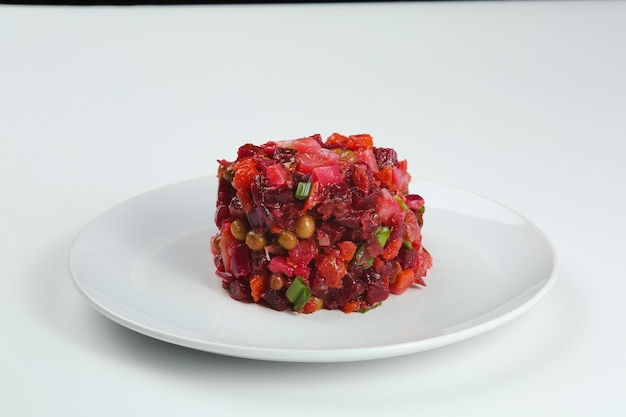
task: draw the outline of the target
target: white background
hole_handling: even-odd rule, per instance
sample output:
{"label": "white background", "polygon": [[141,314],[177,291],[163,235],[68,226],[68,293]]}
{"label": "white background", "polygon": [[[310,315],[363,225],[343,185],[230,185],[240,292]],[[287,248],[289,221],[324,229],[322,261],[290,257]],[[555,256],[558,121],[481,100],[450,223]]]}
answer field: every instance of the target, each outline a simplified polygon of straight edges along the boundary
{"label": "white background", "polygon": [[[576,2],[471,2],[248,6],[126,7],[54,7],[0,6],[0,414],[8,416],[217,415],[350,415],[615,416],[626,414],[625,385],[626,208],[624,191],[626,146],[626,2],[580,1]],[[530,218],[549,236],[559,252],[560,276],[548,294],[522,317],[487,334],[437,350],[383,360],[332,364],[300,364],[244,360],[192,350],[145,337],[110,321],[91,308],[72,286],[66,260],[75,235],[98,213],[137,194],[186,179],[215,174],[215,154],[233,160],[239,144],[336,132],[366,134],[408,156],[411,175],[460,186],[501,202]]]}

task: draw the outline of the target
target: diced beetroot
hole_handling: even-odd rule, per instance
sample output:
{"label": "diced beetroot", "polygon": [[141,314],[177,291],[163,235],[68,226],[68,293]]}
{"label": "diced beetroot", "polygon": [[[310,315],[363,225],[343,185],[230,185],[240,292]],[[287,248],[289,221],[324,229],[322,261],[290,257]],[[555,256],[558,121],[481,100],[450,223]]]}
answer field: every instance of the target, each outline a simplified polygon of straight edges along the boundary
{"label": "diced beetroot", "polygon": [[262,295],[262,299],[273,309],[279,311],[285,311],[288,307],[288,302],[283,295],[280,294],[276,291],[268,287]]}
{"label": "diced beetroot", "polygon": [[316,152],[323,147],[315,137],[305,137],[307,138],[302,138],[291,140],[280,141],[276,142],[277,146],[281,147],[290,148],[294,148],[299,153],[308,154]]}
{"label": "diced beetroot", "polygon": [[367,287],[362,280],[357,279],[350,275],[346,275],[342,280],[342,284],[340,288],[336,290],[335,289],[333,294],[335,301],[340,308],[351,302],[356,300],[365,292]]}
{"label": "diced beetroot", "polygon": [[363,196],[359,196],[358,194],[353,194],[354,208],[357,210],[364,210],[373,211],[377,210],[379,202],[379,196],[380,192],[378,189],[376,192],[372,192],[371,194]]}
{"label": "diced beetroot", "polygon": [[386,261],[378,258],[374,261],[373,266],[374,270],[380,275],[382,279],[393,279],[397,273],[399,273],[402,269],[400,263],[396,260]]}
{"label": "diced beetroot", "polygon": [[231,272],[231,256],[229,252],[229,247],[236,241],[232,234],[230,230],[230,226],[233,221],[227,220],[222,223],[220,235],[220,252],[222,256],[225,272]]}
{"label": "diced beetroot", "polygon": [[295,162],[297,152],[295,149],[280,147],[276,147],[273,153],[273,159],[277,162],[283,164],[288,163]]}
{"label": "diced beetroot", "polygon": [[223,262],[221,254],[217,253],[216,254],[213,250],[213,257],[215,266],[217,271],[220,272],[220,271],[223,272],[225,271]]}
{"label": "diced beetroot", "polygon": [[250,262],[251,265],[250,274],[263,274],[267,273],[268,269],[269,260],[264,251],[251,251],[250,256],[251,261]]}
{"label": "diced beetroot", "polygon": [[260,146],[268,157],[274,157],[275,155],[275,151],[277,150],[277,146],[275,142],[271,141],[270,141]]}
{"label": "diced beetroot", "polygon": [[236,195],[230,200],[230,204],[228,205],[228,209],[230,218],[240,218],[245,216],[246,212],[241,201],[237,195]]}
{"label": "diced beetroot", "polygon": [[358,149],[357,153],[359,160],[365,163],[368,167],[372,173],[377,173],[379,170],[376,159],[374,153],[372,149]]}
{"label": "diced beetroot", "polygon": [[316,153],[299,153],[296,157],[296,169],[301,172],[307,174],[311,173],[313,169],[323,166],[336,165],[340,157],[337,153],[321,147]]}
{"label": "diced beetroot", "polygon": [[432,267],[432,258],[429,252],[422,248],[419,252],[418,257],[417,265],[415,269],[417,278],[416,283],[424,286],[426,285],[422,278],[422,277],[426,275],[428,269]]}
{"label": "diced beetroot", "polygon": [[396,199],[392,196],[388,190],[383,188],[380,192],[378,200],[379,209],[378,210],[381,220],[382,224],[390,225],[394,217],[399,217],[403,218],[404,214],[402,209],[400,205]]}
{"label": "diced beetroot", "polygon": [[308,279],[310,276],[312,269],[311,267],[304,265],[299,265],[294,268],[294,276],[299,276],[304,279]]}
{"label": "diced beetroot", "polygon": [[315,168],[311,171],[311,182],[319,182],[322,187],[332,184],[336,183],[343,182],[343,178],[339,169],[336,165],[330,165],[328,166],[319,166]]}
{"label": "diced beetroot", "polygon": [[247,282],[240,278],[230,282],[229,287],[228,286],[230,296],[234,299],[238,301],[247,302],[252,302],[251,290]]}
{"label": "diced beetroot", "polygon": [[410,175],[407,171],[397,167],[392,167],[392,183],[395,185],[396,189],[404,193],[407,192],[409,183],[411,179]]}
{"label": "diced beetroot", "polygon": [[371,269],[366,270],[364,274],[366,285],[367,283],[367,289],[365,295],[365,300],[369,305],[373,305],[379,302],[381,302],[387,299],[389,295],[389,283],[388,279],[384,279],[377,273]]}
{"label": "diced beetroot", "polygon": [[250,251],[247,245],[241,243],[237,244],[234,244],[230,246],[228,251],[231,256],[231,271],[235,277],[240,277],[247,276],[250,272]]}
{"label": "diced beetroot", "polygon": [[266,177],[268,182],[268,185],[273,186],[281,186],[286,184],[288,177],[287,172],[285,168],[282,164],[275,164],[268,166],[265,170]]}
{"label": "diced beetroot", "polygon": [[418,260],[419,252],[417,248],[409,249],[406,247],[402,247],[400,250],[396,259],[398,260],[403,270],[404,269],[412,269],[418,266]]}
{"label": "diced beetroot", "polygon": [[383,254],[384,250],[379,241],[377,237],[373,234],[368,236],[365,245],[365,251],[369,258],[375,258]]}
{"label": "diced beetroot", "polygon": [[351,229],[360,228],[362,223],[362,219],[361,218],[363,213],[352,209],[350,210],[340,217],[336,218],[335,222],[347,229]]}
{"label": "diced beetroot", "polygon": [[406,227],[406,241],[412,242],[420,238],[421,232],[421,228],[418,223],[417,217],[412,210],[406,210],[405,216],[404,223]]}
{"label": "diced beetroot", "polygon": [[[325,222],[320,225],[317,231],[317,238],[320,246],[328,246],[335,245],[343,236],[345,232],[345,228],[339,224],[335,222]],[[323,241],[324,244],[320,243]]]}
{"label": "diced beetroot", "polygon": [[390,148],[374,148],[374,153],[377,163],[378,167],[380,168],[387,165],[391,166],[395,166],[397,163],[397,154],[395,150]]}
{"label": "diced beetroot", "polygon": [[247,214],[247,220],[253,230],[258,234],[262,235],[266,233],[274,222],[274,218],[267,207],[263,205],[257,205],[253,211]]}
{"label": "diced beetroot", "polygon": [[229,209],[227,205],[217,205],[216,210],[214,218],[215,224],[220,228],[224,221],[230,218],[230,214]]}
{"label": "diced beetroot", "polygon": [[313,239],[302,239],[295,248],[289,251],[289,258],[291,258],[296,265],[307,265],[318,255],[319,251],[318,247]]}
{"label": "diced beetroot", "polygon": [[269,204],[273,205],[280,204],[285,204],[294,202],[294,195],[291,189],[286,183],[281,186],[273,187],[268,187],[263,184],[260,184],[259,181],[255,181],[250,187],[250,191],[252,195],[254,203],[257,205],[262,204]]}
{"label": "diced beetroot", "polygon": [[414,194],[409,194],[404,197],[406,197],[406,201],[405,202],[408,208],[409,208],[416,211],[422,209],[420,208],[424,206],[424,200],[421,196]]}
{"label": "diced beetroot", "polygon": [[373,176],[367,165],[363,164],[356,164],[354,168],[352,179],[356,187],[360,192],[364,194],[368,193],[371,187]]}
{"label": "diced beetroot", "polygon": [[293,203],[289,203],[282,206],[275,207],[270,209],[271,214],[274,219],[274,224],[269,228],[273,233],[277,233],[281,230],[290,230],[295,222],[297,216],[299,211]]}
{"label": "diced beetroot", "polygon": [[294,265],[287,261],[289,259],[282,256],[274,256],[271,260],[268,267],[271,272],[278,273],[282,273],[289,277],[294,276],[295,265]]}
{"label": "diced beetroot", "polygon": [[322,219],[325,220],[333,216],[338,219],[347,216],[351,211],[351,207],[352,199],[351,194],[344,181],[326,185],[322,193],[324,198],[322,200],[319,208],[317,209],[318,213],[322,214]]}
{"label": "diced beetroot", "polygon": [[235,190],[230,183],[226,180],[222,178],[223,179],[219,179],[217,205],[228,205],[231,200],[235,194]]}

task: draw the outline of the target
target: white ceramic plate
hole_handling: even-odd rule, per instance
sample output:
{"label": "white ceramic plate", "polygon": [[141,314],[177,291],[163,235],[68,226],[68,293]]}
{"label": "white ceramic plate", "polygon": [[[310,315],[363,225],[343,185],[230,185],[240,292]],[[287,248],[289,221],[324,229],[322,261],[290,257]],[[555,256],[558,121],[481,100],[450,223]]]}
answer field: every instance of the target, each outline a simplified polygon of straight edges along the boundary
{"label": "white ceramic plate", "polygon": [[413,180],[410,191],[422,195],[426,201],[424,244],[434,258],[434,265],[426,278],[427,288],[412,288],[400,296],[391,295],[380,307],[365,314],[323,310],[310,315],[274,311],[257,305],[235,302],[221,286],[210,253],[210,236],[216,232],[213,219],[217,179],[206,177],[187,181],[142,194],[107,211],[92,221],[77,237],[70,251],[69,268],[76,287],[96,309],[109,318],[131,329],[158,339],[192,348],[231,356],[280,361],[323,362],[366,360],[394,356],[432,349],[474,336],[499,326],[526,311],[547,291],[556,278],[557,262],[555,250],[544,234],[524,217],[492,201],[460,189],[424,180]]}

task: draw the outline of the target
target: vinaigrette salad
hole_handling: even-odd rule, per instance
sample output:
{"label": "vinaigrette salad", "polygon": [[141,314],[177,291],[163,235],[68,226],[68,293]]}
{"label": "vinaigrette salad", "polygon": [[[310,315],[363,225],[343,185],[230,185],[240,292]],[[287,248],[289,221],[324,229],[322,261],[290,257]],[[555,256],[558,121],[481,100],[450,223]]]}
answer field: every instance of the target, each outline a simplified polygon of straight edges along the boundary
{"label": "vinaigrette salad", "polygon": [[345,136],[333,132],[324,142],[319,134],[294,140],[270,141],[261,145],[246,144],[240,147],[235,161],[218,160],[218,191],[214,221],[220,231],[211,238],[211,248],[217,272],[223,287],[234,300],[255,303],[277,310],[309,314],[321,309],[340,310],[346,313],[367,311],[378,306],[392,294],[400,295],[412,286],[426,286],[424,279],[433,260],[422,244],[422,231],[424,212],[424,198],[408,192],[410,178],[406,160],[399,160],[396,151],[390,148],[374,147],[371,135],[361,134]]}

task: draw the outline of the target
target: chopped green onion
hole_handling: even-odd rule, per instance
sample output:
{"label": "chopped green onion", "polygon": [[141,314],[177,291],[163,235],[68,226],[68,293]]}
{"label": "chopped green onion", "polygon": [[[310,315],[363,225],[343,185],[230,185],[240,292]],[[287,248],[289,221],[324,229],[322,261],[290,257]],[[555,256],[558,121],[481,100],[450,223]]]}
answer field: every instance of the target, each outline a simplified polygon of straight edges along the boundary
{"label": "chopped green onion", "polygon": [[357,311],[360,312],[358,313],[364,314],[370,311],[371,310],[376,308],[382,305],[382,301],[380,301],[375,304],[367,308],[365,308]]}
{"label": "chopped green onion", "polygon": [[380,226],[375,233],[375,235],[377,239],[381,246],[383,249],[391,233],[392,229],[391,227],[381,226]]}
{"label": "chopped green onion", "polygon": [[352,262],[356,265],[362,266],[364,270],[365,269],[369,269],[373,264],[374,260],[373,258],[364,258],[368,255],[365,252],[365,243],[361,244],[352,259]]}
{"label": "chopped green onion", "polygon": [[398,196],[394,196],[395,199],[399,204],[403,211],[409,210],[408,209],[408,207],[402,199]]}
{"label": "chopped green onion", "polygon": [[307,199],[310,193],[311,187],[311,183],[309,182],[299,182],[296,190],[295,197],[300,200],[304,200]]}
{"label": "chopped green onion", "polygon": [[420,208],[420,212],[423,214],[425,211],[425,206],[423,206]]}
{"label": "chopped green onion", "polygon": [[286,293],[287,298],[292,302],[294,306],[294,310],[301,311],[306,303],[311,297],[311,291],[308,287],[304,281],[301,276],[297,276],[287,290]]}
{"label": "chopped green onion", "polygon": [[411,241],[407,240],[406,239],[403,243],[403,244],[406,248],[410,250],[411,249],[413,249],[413,246]]}

